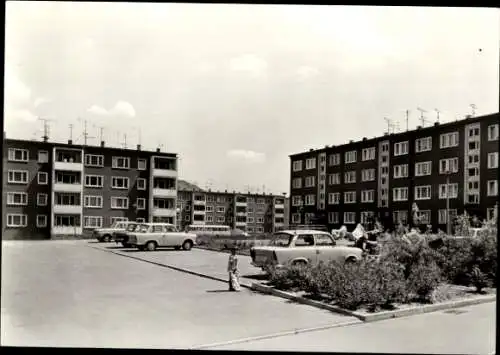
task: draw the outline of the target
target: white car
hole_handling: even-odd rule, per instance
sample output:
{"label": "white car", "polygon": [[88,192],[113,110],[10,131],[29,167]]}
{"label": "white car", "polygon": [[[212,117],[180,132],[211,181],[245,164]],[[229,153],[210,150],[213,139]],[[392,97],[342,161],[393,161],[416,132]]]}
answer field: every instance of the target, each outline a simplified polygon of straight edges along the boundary
{"label": "white car", "polygon": [[93,234],[93,238],[97,239],[100,242],[110,242],[113,238],[114,233],[119,232],[125,231],[128,225],[132,223],[137,223],[135,222],[122,221],[118,221],[114,223],[108,228],[98,228],[94,229]]}
{"label": "white car", "polygon": [[154,251],[158,248],[167,247],[172,247],[178,250],[180,249],[189,250],[196,244],[197,235],[193,233],[180,232],[173,224],[161,223],[150,223],[146,224],[142,224],[137,227],[134,232],[128,234],[128,244],[133,247],[136,247],[140,250]]}

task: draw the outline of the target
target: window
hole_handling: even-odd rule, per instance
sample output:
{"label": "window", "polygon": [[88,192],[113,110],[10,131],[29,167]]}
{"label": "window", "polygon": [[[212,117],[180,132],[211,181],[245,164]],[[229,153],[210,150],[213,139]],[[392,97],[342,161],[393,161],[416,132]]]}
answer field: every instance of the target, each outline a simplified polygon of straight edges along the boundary
{"label": "window", "polygon": [[101,196],[95,196],[87,195],[85,196],[84,197],[84,207],[89,208],[102,208],[103,206],[103,197]]}
{"label": "window", "polygon": [[299,213],[295,213],[293,214],[292,215],[292,223],[300,223],[301,221],[301,217]]}
{"label": "window", "polygon": [[38,151],[38,163],[48,163],[49,159],[49,155],[48,151]]}
{"label": "window", "polygon": [[375,179],[375,169],[363,169],[361,173],[362,177],[362,181],[364,182],[369,181],[374,181]]}
{"label": "window", "polygon": [[144,198],[137,198],[136,201],[136,206],[137,210],[145,210],[146,208],[146,199]]}
{"label": "window", "polygon": [[224,223],[225,221],[225,217],[223,216],[217,216],[216,219],[217,223]]}
{"label": "window", "polygon": [[469,164],[472,164],[479,163],[479,154],[471,154],[467,157],[469,158],[468,160]]}
{"label": "window", "polygon": [[7,227],[14,227],[12,228],[19,227],[26,227],[27,225],[28,216],[25,214],[8,214],[7,217]]}
{"label": "window", "polygon": [[294,178],[292,181],[292,188],[297,189],[302,187],[302,178]]}
{"label": "window", "polygon": [[214,202],[215,200],[214,196],[210,195],[208,196],[207,197],[207,202]]}
{"label": "window", "polygon": [[129,185],[129,178],[127,177],[112,177],[112,188],[115,189],[128,189]]}
{"label": "window", "polygon": [[394,146],[394,156],[399,156],[408,154],[408,141],[404,141],[404,142],[395,143]]}
{"label": "window", "polygon": [[388,152],[389,150],[389,144],[388,142],[384,142],[381,146],[382,148],[382,152]]}
{"label": "window", "polygon": [[419,162],[415,164],[415,176],[422,176],[431,175],[432,163],[431,161],[426,161],[428,162]]}
{"label": "window", "polygon": [[499,136],[499,124],[495,124],[493,125],[489,125],[488,128],[488,140],[491,141],[498,140]]}
{"label": "window", "polygon": [[479,128],[470,128],[469,131],[469,137],[473,137],[478,136],[480,135]]}
{"label": "window", "polygon": [[472,193],[468,194],[467,201],[467,203],[472,204],[479,204],[479,193],[475,192],[476,193]]}
{"label": "window", "polygon": [[382,167],[381,170],[381,174],[385,175],[389,174],[389,167],[385,166],[386,167]]}
{"label": "window", "polygon": [[361,191],[361,202],[363,203],[367,203],[374,202],[375,192],[374,190],[365,190]]}
{"label": "window", "polygon": [[8,192],[7,195],[7,205],[13,206],[20,205],[18,206],[27,205],[28,203],[28,194],[23,192]]}
{"label": "window", "polygon": [[472,168],[468,169],[468,175],[471,177],[475,176],[479,176],[479,169],[477,168]]}
{"label": "window", "polygon": [[86,187],[97,188],[103,187],[103,176],[93,175],[85,175],[85,185]]}
{"label": "window", "polygon": [[298,236],[295,242],[295,246],[300,247],[313,247],[314,245],[314,239],[313,235],[305,234],[303,234]]}
{"label": "window", "polygon": [[315,185],[315,176],[307,176],[305,179],[305,187],[314,187]]}
{"label": "window", "polygon": [[[103,221],[103,217],[99,216],[84,216],[84,228],[102,228]],[[139,222],[139,218],[138,217],[137,222]]]}
{"label": "window", "polygon": [[252,217],[248,217],[247,220],[248,223],[254,223],[254,218]]}
{"label": "window", "polygon": [[338,224],[339,222],[339,213],[337,212],[329,212],[328,215],[328,222],[332,224]]}
{"label": "window", "polygon": [[[438,223],[441,224],[445,224],[448,222],[447,219],[447,210],[445,209],[441,209],[439,210]],[[453,220],[457,215],[457,210],[455,209],[449,209],[451,220]]]}
{"label": "window", "polygon": [[305,205],[312,206],[310,205],[315,205],[315,197],[317,196],[313,195],[306,195],[305,198]]}
{"label": "window", "polygon": [[264,232],[264,228],[262,227],[256,227],[256,232],[259,233],[263,233]]}
{"label": "window", "polygon": [[46,228],[47,226],[47,215],[37,215],[36,222],[36,227],[39,228]]}
{"label": "window", "polygon": [[185,216],[185,221],[190,221],[190,216],[188,215]]}
{"label": "window", "polygon": [[147,168],[147,163],[146,159],[138,159],[137,168],[139,170],[146,170]]}
{"label": "window", "polygon": [[37,205],[40,206],[47,206],[48,202],[48,195],[44,193],[38,193],[37,196]]}
{"label": "window", "polygon": [[420,224],[430,224],[431,222],[431,211],[429,210],[422,210],[417,212],[416,213],[417,219],[419,220]]}
{"label": "window", "polygon": [[394,211],[393,214],[393,220],[395,224],[400,224],[398,223],[407,224],[408,220],[408,211],[398,210],[400,211]]}
{"label": "window", "polygon": [[407,201],[408,199],[408,188],[406,187],[399,187],[397,188],[393,188],[393,201]]}
{"label": "window", "polygon": [[369,147],[371,148],[366,148],[362,149],[362,161],[374,160],[375,158],[375,147]]}
{"label": "window", "polygon": [[8,150],[8,161],[21,162],[28,162],[29,159],[29,155],[28,150],[24,149],[20,149],[10,148]]}
{"label": "window", "polygon": [[264,223],[264,218],[262,217],[257,217],[256,220],[257,223]]}
{"label": "window", "polygon": [[497,196],[498,194],[498,181],[496,180],[488,180],[487,185],[487,195],[490,196]]}
{"label": "window", "polygon": [[395,165],[394,168],[394,178],[404,178],[408,177],[408,164],[402,164],[400,165]]}
{"label": "window", "polygon": [[336,192],[337,193],[329,193],[328,196],[328,204],[339,204],[340,202],[340,193]]}
{"label": "window", "polygon": [[140,190],[146,190],[146,179],[144,178],[138,178],[137,181],[137,189]]}
{"label": "window", "polygon": [[212,212],[214,211],[214,207],[211,205],[207,205],[206,208],[206,212]]}
{"label": "window", "polygon": [[333,166],[341,164],[340,163],[340,154],[338,153],[334,154],[329,155],[329,166]]}
{"label": "window", "polygon": [[28,171],[20,170],[9,170],[8,173],[8,183],[17,184],[27,184],[28,182],[29,176]]}
{"label": "window", "polygon": [[306,160],[306,170],[309,169],[315,169],[316,167],[316,158],[309,158],[307,159]]}
{"label": "window", "polygon": [[424,200],[431,199],[431,186],[429,185],[425,185],[427,186],[416,186],[415,189],[415,200]]}
{"label": "window", "polygon": [[354,191],[347,191],[349,192],[344,192],[344,203],[348,204],[352,203],[356,203],[356,192]]}
{"label": "window", "polygon": [[424,137],[426,138],[421,138],[416,140],[415,143],[415,149],[417,153],[421,152],[430,151],[432,150],[432,137]]}
{"label": "window", "polygon": [[300,206],[302,203],[302,197],[300,196],[292,196],[292,206]]}
{"label": "window", "polygon": [[495,208],[487,208],[487,219],[490,220],[494,218],[495,216]]}
{"label": "window", "polygon": [[190,211],[191,209],[191,205],[187,204],[185,208],[186,211]]}
{"label": "window", "polygon": [[344,212],[344,223],[347,224],[352,224],[356,223],[356,213],[354,212]]}
{"label": "window", "polygon": [[446,184],[440,184],[439,187],[439,197],[440,199],[453,198],[457,198],[458,196],[458,183],[450,183],[448,186],[448,190]]}
{"label": "window", "polygon": [[355,151],[349,151],[345,153],[345,163],[352,163],[356,162],[357,158],[357,152]]}
{"label": "window", "polygon": [[85,165],[91,167],[103,167],[104,165],[104,157],[103,155],[99,155],[87,154],[85,156]]}
{"label": "window", "polygon": [[335,173],[333,174],[329,174],[329,178],[328,176],[329,181],[329,185],[333,185],[340,184],[340,173]]}
{"label": "window", "polygon": [[368,223],[374,218],[375,214],[373,211],[362,211],[360,214],[361,223],[363,224]]}
{"label": "window", "polygon": [[48,183],[48,173],[46,172],[38,172],[37,176],[38,184],[43,185],[47,185]]}
{"label": "window", "polygon": [[216,209],[216,212],[219,213],[225,213],[225,207],[218,206]]}
{"label": "window", "polygon": [[477,141],[471,141],[473,142],[469,142],[469,146],[468,146],[470,151],[473,151],[479,149],[479,142]]}
{"label": "window", "polygon": [[226,202],[226,198],[223,196],[217,196],[217,202],[220,203],[224,203]]}
{"label": "window", "polygon": [[301,171],[302,169],[302,160],[298,160],[300,161],[294,161],[292,166],[293,166],[293,171]]}
{"label": "window", "polygon": [[498,152],[494,152],[492,153],[488,153],[488,168],[490,169],[494,169],[498,168],[498,164],[499,160]]}
{"label": "window", "polygon": [[453,173],[457,173],[458,171],[458,157],[454,157],[456,158],[441,159],[439,162],[440,170],[440,174],[444,174],[448,172]]}
{"label": "window", "polygon": [[452,132],[451,133],[447,133],[443,134],[440,135],[440,147],[441,149],[446,148],[459,146],[458,145],[459,132]]}
{"label": "window", "polygon": [[128,209],[128,198],[124,197],[111,197],[111,208],[114,209]]}
{"label": "window", "polygon": [[478,190],[479,188],[479,182],[477,181],[470,181],[468,185],[470,190]]}
{"label": "window", "polygon": [[130,167],[130,158],[128,157],[113,157],[112,160],[112,168],[117,169],[129,169]]}
{"label": "window", "polygon": [[344,177],[344,183],[355,183],[356,181],[356,171],[346,171]]}

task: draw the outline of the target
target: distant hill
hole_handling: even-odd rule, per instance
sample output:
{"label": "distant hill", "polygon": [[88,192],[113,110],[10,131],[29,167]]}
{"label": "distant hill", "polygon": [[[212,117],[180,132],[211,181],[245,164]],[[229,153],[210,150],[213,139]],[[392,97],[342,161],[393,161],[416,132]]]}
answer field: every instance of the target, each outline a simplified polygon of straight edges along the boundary
{"label": "distant hill", "polygon": [[198,186],[183,180],[179,179],[177,181],[178,186],[178,190],[183,191],[205,191],[202,189]]}

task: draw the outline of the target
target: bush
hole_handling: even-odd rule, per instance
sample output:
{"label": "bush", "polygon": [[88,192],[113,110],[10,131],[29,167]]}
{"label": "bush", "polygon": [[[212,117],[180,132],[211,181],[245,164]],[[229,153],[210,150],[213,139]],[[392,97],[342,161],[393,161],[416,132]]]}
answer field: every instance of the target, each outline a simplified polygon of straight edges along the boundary
{"label": "bush", "polygon": [[440,284],[441,278],[441,271],[435,262],[425,263],[421,262],[411,268],[411,272],[408,278],[407,283],[408,287],[408,291],[416,295],[418,300],[423,301],[429,301],[431,295],[435,288]]}
{"label": "bush", "polygon": [[482,274],[495,286],[496,286],[497,257],[497,239],[496,235],[483,235],[473,241],[471,247],[472,261],[469,270],[473,271],[474,267],[477,267]]}
{"label": "bush", "polygon": [[452,284],[463,285],[468,285],[469,283],[468,272],[473,259],[472,246],[472,240],[465,238],[463,239],[447,238],[443,240],[443,244],[437,251],[441,254],[442,258],[437,262],[442,271],[443,278]]}
{"label": "bush", "polygon": [[287,268],[277,269],[270,269],[269,272],[270,276],[269,283],[273,286],[281,290],[287,291],[288,290],[295,290],[299,289],[302,290],[306,289],[310,281],[311,267],[307,266],[292,266]]}
{"label": "bush", "polygon": [[476,287],[476,291],[479,293],[482,293],[482,290],[487,287],[490,286],[490,281],[485,273],[484,273],[476,266],[474,266],[471,273],[469,275],[470,281],[473,286]]}

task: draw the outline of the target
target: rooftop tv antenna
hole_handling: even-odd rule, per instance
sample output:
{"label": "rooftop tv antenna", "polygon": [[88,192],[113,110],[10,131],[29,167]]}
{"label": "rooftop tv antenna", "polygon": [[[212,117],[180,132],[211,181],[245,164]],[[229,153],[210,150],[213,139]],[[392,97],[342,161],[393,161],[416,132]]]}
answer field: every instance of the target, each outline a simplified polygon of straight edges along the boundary
{"label": "rooftop tv antenna", "polygon": [[406,112],[406,131],[410,130],[409,129],[409,114],[410,110],[407,109]]}
{"label": "rooftop tv antenna", "polygon": [[424,127],[424,126],[427,121],[428,120],[424,117],[424,113],[428,112],[427,111],[421,108],[417,108],[418,112],[419,110],[421,114],[420,121],[421,119],[421,126]]}
{"label": "rooftop tv antenna", "polygon": [[137,128],[138,140],[138,144],[141,145],[141,131],[140,127]]}
{"label": "rooftop tv antenna", "polygon": [[[87,127],[87,120],[85,119],[83,120],[84,124],[83,133],[84,142],[84,146],[87,146],[88,140],[90,138],[96,138],[94,137],[89,135]],[[78,121],[81,121],[81,118],[78,118]]]}
{"label": "rooftop tv antenna", "polygon": [[102,142],[104,139],[104,127],[99,127],[99,133],[100,141]]}
{"label": "rooftop tv antenna", "polygon": [[476,113],[477,106],[475,104],[471,104],[469,105],[471,108],[471,116],[474,117]]}
{"label": "rooftop tv antenna", "polygon": [[435,110],[437,114],[437,122],[439,122],[440,118],[440,111],[436,108]]}
{"label": "rooftop tv antenna", "polygon": [[387,123],[388,127],[387,129],[387,133],[390,134],[391,132],[391,128],[393,128],[393,125],[392,120],[386,117],[384,117],[384,119]]}
{"label": "rooftop tv antenna", "polygon": [[69,124],[70,134],[69,140],[70,139],[72,142],[73,138],[73,130],[74,124]]}
{"label": "rooftop tv antenna", "polygon": [[46,142],[48,141],[49,137],[49,133],[50,129],[49,124],[48,122],[52,121],[52,119],[42,118],[38,117],[40,118],[37,119],[43,122],[44,135],[42,137],[43,141]]}
{"label": "rooftop tv antenna", "polygon": [[127,135],[125,132],[123,138],[124,136],[123,147],[125,150],[127,147]]}

